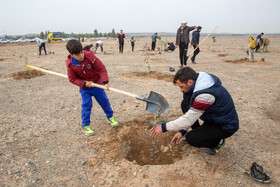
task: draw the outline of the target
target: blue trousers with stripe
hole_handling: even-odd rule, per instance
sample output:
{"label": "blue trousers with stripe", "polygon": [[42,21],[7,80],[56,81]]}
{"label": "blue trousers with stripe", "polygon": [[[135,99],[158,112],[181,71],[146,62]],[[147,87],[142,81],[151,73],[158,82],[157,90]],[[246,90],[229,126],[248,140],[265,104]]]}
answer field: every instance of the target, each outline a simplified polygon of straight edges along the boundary
{"label": "blue trousers with stripe", "polygon": [[113,111],[110,104],[109,100],[105,92],[105,90],[95,87],[91,87],[93,88],[80,89],[81,96],[82,100],[82,103],[81,108],[82,106],[81,113],[82,123],[82,127],[91,125],[90,124],[90,117],[92,106],[92,96],[95,97],[96,100],[99,104],[105,113],[107,118],[111,118],[113,115]]}

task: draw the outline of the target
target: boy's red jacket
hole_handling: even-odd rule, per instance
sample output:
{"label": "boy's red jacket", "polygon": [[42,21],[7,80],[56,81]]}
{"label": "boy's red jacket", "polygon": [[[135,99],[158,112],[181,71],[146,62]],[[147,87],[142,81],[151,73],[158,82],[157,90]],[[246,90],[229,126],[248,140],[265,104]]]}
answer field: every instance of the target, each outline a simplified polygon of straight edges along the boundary
{"label": "boy's red jacket", "polygon": [[70,54],[67,58],[66,62],[68,78],[70,82],[80,87],[81,88],[86,88],[84,85],[86,80],[87,81],[92,81],[99,84],[109,82],[107,71],[103,63],[95,56],[93,52],[88,50],[84,50],[84,59],[82,63],[77,62],[76,60],[72,62],[72,57]]}

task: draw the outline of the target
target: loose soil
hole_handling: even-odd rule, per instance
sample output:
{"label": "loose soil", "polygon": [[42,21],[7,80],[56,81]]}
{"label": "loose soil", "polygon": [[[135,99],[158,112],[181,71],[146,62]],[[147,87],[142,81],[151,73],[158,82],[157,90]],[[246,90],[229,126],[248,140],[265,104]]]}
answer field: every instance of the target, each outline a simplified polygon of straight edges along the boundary
{"label": "loose soil", "polygon": [[218,57],[224,57],[228,56],[228,54],[218,54]]}
{"label": "loose soil", "polygon": [[25,70],[27,71],[22,71],[15,73],[14,72],[11,76],[16,80],[29,79],[31,79],[39,76],[43,76],[45,74],[39,71],[33,70]]}
{"label": "loose soil", "polygon": [[[249,36],[216,36],[217,42],[213,43],[211,38],[206,40],[204,44],[200,46],[201,51],[196,58],[197,64],[187,63],[198,72],[207,72],[218,76],[231,95],[236,107],[239,118],[240,128],[235,134],[226,140],[226,144],[218,154],[214,156],[205,155],[204,148],[196,148],[187,144],[169,145],[175,132],[169,132],[162,134],[157,138],[148,138],[147,126],[146,120],[153,121],[153,115],[145,110],[146,103],[117,93],[107,92],[116,119],[120,124],[116,129],[110,126],[102,109],[94,98],[91,119],[91,126],[95,132],[94,136],[87,137],[81,131],[81,98],[78,87],[72,84],[66,79],[52,75],[37,76],[39,72],[34,72],[35,78],[26,79],[29,74],[23,67],[26,57],[30,65],[43,68],[63,74],[67,74],[65,61],[68,54],[65,41],[46,43],[47,52],[52,51],[54,55],[38,55],[38,47],[36,43],[5,44],[0,46],[0,86],[0,186],[140,186],[166,187],[173,186],[255,186],[264,186],[237,169],[234,164],[234,160],[242,167],[248,170],[254,161],[263,166],[265,172],[275,181],[280,181],[280,141],[280,121],[279,117],[280,105],[279,59],[280,35],[268,36],[271,41],[269,53],[255,53],[256,62],[247,62],[246,45]],[[161,116],[167,121],[175,120],[182,115],[180,107],[183,96],[178,86],[173,85],[172,80],[175,72],[169,72],[169,67],[179,67],[178,48],[172,53],[163,53],[159,56],[152,56],[149,62],[152,72],[147,74],[146,51],[142,51],[145,44],[150,44],[150,37],[142,37],[137,39],[134,52],[131,51],[131,46],[125,43],[123,55],[119,53],[118,45],[114,39],[104,39],[104,50],[110,53],[101,54],[99,49],[96,56],[105,64],[108,73],[110,86],[139,95],[147,97],[151,90],[165,96],[170,106],[169,111]],[[164,42],[174,41],[174,37],[161,37]],[[93,44],[97,41],[86,41],[83,45]],[[219,54],[229,54],[223,58],[216,56]],[[273,183],[268,186],[279,186],[279,183]],[[160,63],[153,59],[163,59]],[[158,51],[150,54],[159,55]],[[14,78],[20,76],[20,81]],[[202,41],[206,36],[201,36]],[[265,61],[261,62],[262,57]]]}
{"label": "loose soil", "polygon": [[263,58],[260,60],[255,60],[250,62],[248,58],[240,58],[242,59],[232,60],[225,60],[225,62],[230,63],[242,64],[251,65],[271,65],[271,63],[269,62],[265,62],[265,59]]}
{"label": "loose soil", "polygon": [[131,78],[144,79],[152,79],[163,80],[167,82],[173,82],[173,80],[174,74],[167,73],[154,71],[150,71],[152,72],[131,72],[122,74],[123,76]]}

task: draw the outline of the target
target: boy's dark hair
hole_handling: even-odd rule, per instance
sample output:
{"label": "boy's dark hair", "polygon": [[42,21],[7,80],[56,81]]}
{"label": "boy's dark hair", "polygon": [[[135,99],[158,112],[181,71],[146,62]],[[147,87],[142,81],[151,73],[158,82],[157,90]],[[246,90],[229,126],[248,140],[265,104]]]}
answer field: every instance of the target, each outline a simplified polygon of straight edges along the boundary
{"label": "boy's dark hair", "polygon": [[197,78],[197,74],[192,68],[188,67],[185,67],[181,68],[177,71],[175,75],[174,74],[173,84],[176,85],[176,81],[178,80],[183,83],[187,84],[188,80],[193,80],[194,82]]}
{"label": "boy's dark hair", "polygon": [[66,47],[68,51],[70,54],[74,54],[76,55],[80,53],[83,49],[81,42],[76,40],[69,40],[67,44],[66,43]]}
{"label": "boy's dark hair", "polygon": [[197,30],[202,29],[202,28],[203,27],[199,26],[198,25]]}
{"label": "boy's dark hair", "polygon": [[261,34],[264,35],[263,31]]}

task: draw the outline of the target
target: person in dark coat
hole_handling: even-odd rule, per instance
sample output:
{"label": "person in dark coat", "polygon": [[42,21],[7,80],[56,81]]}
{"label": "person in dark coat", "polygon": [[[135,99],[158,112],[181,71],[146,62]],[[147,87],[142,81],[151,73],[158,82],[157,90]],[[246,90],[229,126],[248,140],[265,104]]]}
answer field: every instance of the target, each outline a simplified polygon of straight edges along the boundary
{"label": "person in dark coat", "polygon": [[[171,143],[176,144],[183,142],[195,147],[202,147],[207,148],[206,153],[213,155],[217,154],[225,144],[225,139],[233,135],[239,128],[239,119],[231,95],[222,84],[221,80],[219,78],[212,74],[201,72],[196,73],[191,67],[183,67],[178,70],[173,79],[173,83],[177,85],[183,93],[183,100],[181,104],[183,115],[177,119],[165,123],[165,122],[151,129],[151,136],[156,137],[162,133],[169,131],[179,131],[174,136]],[[201,126],[198,120],[200,119],[204,122]],[[181,138],[185,135],[185,140]],[[190,127],[192,129],[187,132]]]}
{"label": "person in dark coat", "polygon": [[187,64],[187,56],[188,46],[190,42],[189,37],[189,32],[197,28],[196,26],[189,27],[186,22],[183,22],[179,28],[178,27],[176,38],[176,47],[180,46],[179,47],[179,54],[181,66],[179,67],[186,66]]}
{"label": "person in dark coat", "polygon": [[191,45],[193,46],[194,50],[195,50],[191,59],[192,63],[195,64],[196,64],[195,59],[197,55],[200,51],[199,46],[200,33],[202,28],[201,26],[198,26],[196,32],[195,30],[192,34],[192,38]]}

